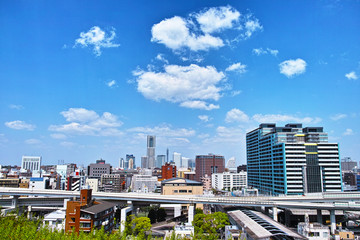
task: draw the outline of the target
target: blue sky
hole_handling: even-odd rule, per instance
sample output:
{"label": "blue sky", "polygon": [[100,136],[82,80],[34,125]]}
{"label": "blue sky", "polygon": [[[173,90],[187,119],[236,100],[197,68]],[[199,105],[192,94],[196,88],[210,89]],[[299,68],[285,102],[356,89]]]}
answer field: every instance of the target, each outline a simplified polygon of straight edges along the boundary
{"label": "blue sky", "polygon": [[101,157],[117,167],[119,158],[133,153],[139,166],[141,156],[146,155],[146,134],[157,135],[157,154],[165,154],[167,148],[172,152],[181,152],[183,157],[194,158],[198,154],[214,153],[236,158],[237,164],[246,163],[245,134],[263,122],[272,122],[283,125],[289,122],[300,122],[307,126],[323,126],[331,142],[340,142],[341,157],[349,156],[358,161],[360,150],[360,107],[360,1],[137,1],[8,1],[0,2],[0,164],[21,164],[21,155],[41,155],[45,164],[57,164],[59,160],[86,165]]}

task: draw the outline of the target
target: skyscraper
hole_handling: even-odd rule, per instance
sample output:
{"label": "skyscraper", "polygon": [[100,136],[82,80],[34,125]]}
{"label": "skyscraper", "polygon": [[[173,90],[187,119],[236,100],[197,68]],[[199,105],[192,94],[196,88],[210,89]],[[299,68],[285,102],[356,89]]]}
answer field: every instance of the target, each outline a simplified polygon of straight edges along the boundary
{"label": "skyscraper", "polygon": [[147,167],[145,168],[154,168],[155,166],[155,154],[156,140],[156,136],[152,136],[148,135],[147,138]]}
{"label": "skyscraper", "polygon": [[135,156],[132,154],[127,154],[126,157],[125,165],[125,169],[133,169],[135,164]]}
{"label": "skyscraper", "polygon": [[146,156],[142,156],[141,159],[141,168],[143,169],[148,168],[148,158]]}
{"label": "skyscraper", "polygon": [[202,176],[203,177],[207,174],[210,178],[213,172],[214,173],[220,173],[224,172],[225,167],[225,160],[223,156],[211,154],[207,154],[209,155],[198,155],[196,156],[195,165],[195,179],[196,181],[200,181]]}
{"label": "skyscraper", "polygon": [[181,153],[173,152],[173,161],[177,167],[178,168],[180,168],[182,166],[181,159]]}
{"label": "skyscraper", "polygon": [[156,167],[159,168],[161,168],[165,163],[165,155],[157,155]]}
{"label": "skyscraper", "polygon": [[318,192],[341,191],[342,187],[340,168],[339,151],[338,143],[328,143],[328,135],[324,132],[322,127],[309,127],[303,128],[301,124],[286,124],[285,127],[276,127],[276,124],[260,124],[259,128],[253,130],[247,133],[246,137],[247,149],[247,159],[248,185],[259,189],[259,193],[277,194],[287,194],[291,195]]}

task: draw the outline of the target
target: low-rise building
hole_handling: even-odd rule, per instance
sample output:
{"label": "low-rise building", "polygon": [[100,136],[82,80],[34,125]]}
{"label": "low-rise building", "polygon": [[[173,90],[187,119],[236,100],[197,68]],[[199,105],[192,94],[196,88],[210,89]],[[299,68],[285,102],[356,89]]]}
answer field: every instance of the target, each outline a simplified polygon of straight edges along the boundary
{"label": "low-rise building", "polygon": [[137,175],[133,175],[132,179],[131,184],[132,191],[137,192],[155,192],[156,189],[158,184],[158,178],[154,176],[150,175],[146,175],[138,174]]}
{"label": "low-rise building", "polygon": [[86,185],[88,185],[90,189],[94,190],[92,191],[94,192],[98,192],[98,188],[99,180],[97,179],[88,179],[90,178],[86,179]]}
{"label": "low-rise building", "polygon": [[66,211],[64,210],[57,210],[55,211],[45,215],[43,221],[44,225],[48,226],[51,230],[56,230],[58,231],[65,230],[65,221]]}
{"label": "low-rise building", "polygon": [[171,179],[165,180],[161,182],[161,191],[162,195],[203,195],[203,186],[201,182],[194,181],[186,179],[180,178],[173,178]]}
{"label": "low-rise building", "polygon": [[312,240],[326,240],[330,239],[331,235],[330,236],[330,231],[329,227],[323,225],[319,223],[310,223],[302,222],[298,224],[298,233],[306,237],[307,239]]}
{"label": "low-rise building", "polygon": [[240,190],[247,187],[247,172],[242,171],[238,173],[223,172],[225,173],[216,173],[212,174],[211,179],[212,177],[212,187],[218,190],[226,190],[231,191],[236,190]]}
{"label": "low-rise building", "polygon": [[66,232],[79,232],[80,230],[85,232],[89,232],[93,229],[100,229],[103,225],[106,232],[111,232],[113,228],[114,216],[115,211],[114,210],[116,204],[104,201],[92,200],[92,189],[82,189],[80,193],[80,199],[76,201],[68,201],[67,204],[66,214],[65,229]]}

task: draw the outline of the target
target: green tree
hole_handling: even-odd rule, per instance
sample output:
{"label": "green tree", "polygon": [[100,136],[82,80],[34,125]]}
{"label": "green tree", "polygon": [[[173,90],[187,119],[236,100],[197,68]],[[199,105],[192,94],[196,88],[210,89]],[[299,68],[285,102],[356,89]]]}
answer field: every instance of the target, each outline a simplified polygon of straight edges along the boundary
{"label": "green tree", "polygon": [[159,208],[157,212],[157,222],[161,222],[166,220],[167,214],[164,208]]}
{"label": "green tree", "polygon": [[156,223],[157,217],[157,211],[153,208],[152,208],[149,210],[148,217],[150,220],[151,224]]}
{"label": "green tree", "polygon": [[220,233],[224,232],[225,225],[229,225],[230,224],[226,213],[218,212],[211,214],[207,214],[207,215],[202,213],[194,215],[194,219],[193,224],[196,237],[200,239],[216,239],[218,238]]}
{"label": "green tree", "polygon": [[140,239],[144,239],[145,237],[145,232],[150,230],[151,228],[151,223],[149,218],[145,217],[140,217],[138,218],[134,218],[132,221],[133,231],[133,235],[138,236]]}
{"label": "green tree", "polygon": [[196,208],[195,211],[195,215],[198,214],[203,214],[204,213],[202,209],[200,208]]}

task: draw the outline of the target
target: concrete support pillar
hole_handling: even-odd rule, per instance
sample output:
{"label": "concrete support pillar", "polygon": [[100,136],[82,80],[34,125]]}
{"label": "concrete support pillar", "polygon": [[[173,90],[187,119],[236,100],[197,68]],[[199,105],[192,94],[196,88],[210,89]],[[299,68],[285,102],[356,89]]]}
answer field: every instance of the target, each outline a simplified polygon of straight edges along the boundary
{"label": "concrete support pillar", "polygon": [[11,204],[12,208],[16,208],[18,205],[18,200],[19,196],[15,195],[14,195],[12,199],[12,204],[11,202],[12,206]]}
{"label": "concrete support pillar", "polygon": [[32,205],[28,206],[27,218],[31,220],[32,218],[32,206],[30,206]]}
{"label": "concrete support pillar", "polygon": [[323,223],[323,221],[322,218],[323,220],[322,215],[322,210],[321,209],[317,209],[317,222],[321,224]]}
{"label": "concrete support pillar", "polygon": [[335,234],[336,226],[335,210],[330,210],[330,214],[331,230],[331,234]]}
{"label": "concrete support pillar", "polygon": [[276,206],[275,205],[272,209],[273,213],[273,220],[278,221],[278,210]]}
{"label": "concrete support pillar", "polygon": [[125,225],[126,221],[127,213],[132,211],[133,209],[132,202],[130,201],[128,201],[128,207],[126,207],[122,209],[121,210],[120,228],[120,232],[123,232],[125,229]]}
{"label": "concrete support pillar", "polygon": [[269,207],[264,207],[264,213],[265,215],[269,215]]}
{"label": "concrete support pillar", "polygon": [[188,207],[188,223],[191,224],[192,224],[192,223],[194,219],[195,206],[192,204]]}

